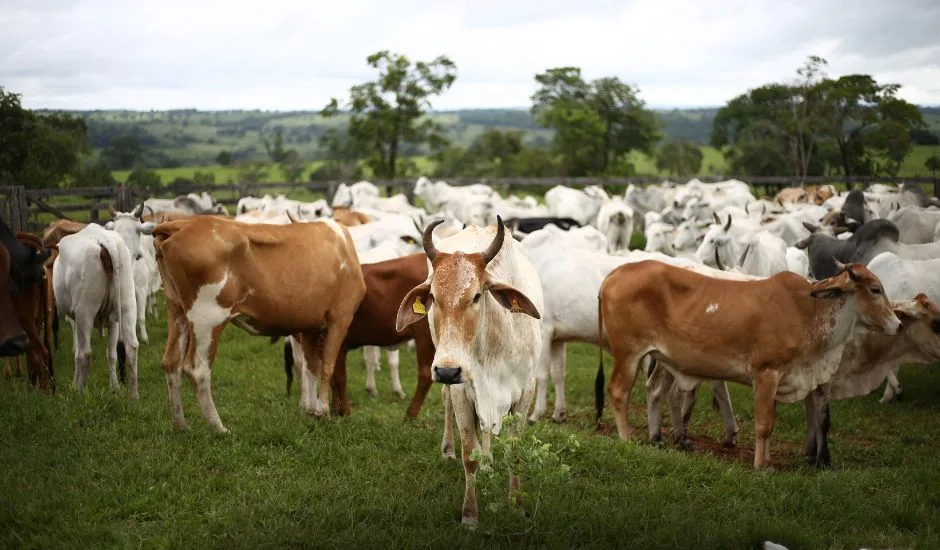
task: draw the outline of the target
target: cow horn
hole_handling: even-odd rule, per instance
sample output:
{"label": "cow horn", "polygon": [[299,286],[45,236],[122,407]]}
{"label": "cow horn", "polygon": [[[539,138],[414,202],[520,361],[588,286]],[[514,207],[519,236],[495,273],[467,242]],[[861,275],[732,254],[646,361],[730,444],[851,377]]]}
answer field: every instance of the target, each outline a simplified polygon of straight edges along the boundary
{"label": "cow horn", "polygon": [[839,273],[840,273],[846,270],[849,266],[840,262],[837,258],[833,257],[833,261]]}
{"label": "cow horn", "polygon": [[717,247],[715,249],[715,261],[717,266],[719,270],[724,271],[726,271],[725,267],[722,264],[719,255],[719,251]]}
{"label": "cow horn", "polygon": [[497,215],[497,231],[493,241],[491,243],[482,253],[485,266],[493,260],[500,250],[504,241],[504,231],[505,229],[502,221],[501,216]]}
{"label": "cow horn", "polygon": [[294,217],[290,209],[286,209],[285,211],[287,216],[291,223],[298,223],[298,219]]}
{"label": "cow horn", "polygon": [[[750,242],[745,248],[741,256],[739,261],[739,265],[743,266],[744,262],[749,251],[750,245],[751,247]],[[717,252],[717,247],[716,250]]]}
{"label": "cow horn", "polygon": [[143,203],[140,203],[137,208],[133,211],[133,215],[140,221],[142,222],[143,220],[142,218],[144,206]]}
{"label": "cow horn", "polygon": [[715,223],[719,225],[721,224],[721,221],[717,213],[713,212],[713,216],[715,220]]}
{"label": "cow horn", "polygon": [[428,224],[423,233],[423,248],[429,260],[433,262],[437,255],[438,251],[433,243],[432,236],[433,229],[444,222],[444,218],[443,219],[435,220]]}
{"label": "cow horn", "polygon": [[732,222],[732,217],[730,213],[728,215],[728,220],[723,229],[726,233],[729,230]]}

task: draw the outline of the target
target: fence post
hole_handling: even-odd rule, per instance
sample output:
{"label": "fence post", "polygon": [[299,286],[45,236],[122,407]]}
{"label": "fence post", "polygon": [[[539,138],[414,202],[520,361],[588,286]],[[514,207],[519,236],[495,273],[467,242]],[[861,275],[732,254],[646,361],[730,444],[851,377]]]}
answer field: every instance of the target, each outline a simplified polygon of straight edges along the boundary
{"label": "fence post", "polygon": [[100,223],[99,211],[101,205],[100,204],[100,199],[97,197],[95,197],[92,202],[89,218],[89,223]]}
{"label": "fence post", "polygon": [[129,186],[122,184],[118,184],[116,187],[115,210],[119,212],[132,212],[134,209],[134,202],[132,190]]}
{"label": "fence post", "polygon": [[329,205],[332,205],[334,197],[338,188],[339,184],[337,181],[331,181],[333,180],[327,182],[326,191],[325,189],[326,196],[326,200]]}
{"label": "fence post", "polygon": [[28,232],[28,226],[29,206],[24,186],[14,186],[10,188],[9,200],[10,206],[10,216],[9,225],[14,232]]}

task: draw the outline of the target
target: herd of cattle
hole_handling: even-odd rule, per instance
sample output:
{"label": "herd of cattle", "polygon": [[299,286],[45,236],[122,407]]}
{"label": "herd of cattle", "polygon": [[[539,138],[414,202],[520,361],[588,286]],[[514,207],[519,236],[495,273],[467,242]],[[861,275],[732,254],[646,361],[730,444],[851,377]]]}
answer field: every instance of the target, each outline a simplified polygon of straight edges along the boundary
{"label": "herd of cattle", "polygon": [[[30,382],[54,392],[50,332],[58,345],[58,317],[63,316],[73,328],[74,387],[83,390],[91,365],[91,331],[106,329],[110,386],[137,398],[138,339],[147,344],[146,317],[157,315],[156,294],[165,293],[168,335],[163,359],[173,426],[186,428],[181,396],[183,373],[193,385],[205,420],[218,432],[227,432],[212,401],[211,370],[222,331],[231,322],[250,334],[285,339],[284,358],[288,392],[297,378],[302,409],[313,416],[350,413],[346,384],[346,353],[363,347],[367,371],[366,391],[376,396],[375,373],[385,348],[394,392],[404,398],[398,371],[399,348],[413,342],[420,376],[406,415],[416,417],[434,380],[442,384],[444,410],[443,456],[456,459],[452,428],[456,419],[466,480],[463,522],[477,522],[474,448],[490,457],[490,443],[508,412],[519,413],[516,431],[546,415],[549,375],[556,390],[552,420],[564,422],[566,342],[598,344],[601,360],[594,389],[598,420],[609,395],[620,438],[633,436],[626,409],[638,372],[646,374],[649,439],[660,440],[664,397],[670,401],[673,430],[681,446],[689,446],[688,425],[698,386],[708,380],[726,429],[725,445],[736,445],[738,429],[725,383],[732,381],[752,386],[755,400],[755,468],[768,466],[776,402],[804,401],[807,421],[805,455],[818,466],[828,466],[829,400],[869,394],[887,380],[883,402],[900,395],[897,368],[902,363],[940,363],[940,205],[917,186],[880,186],[840,193],[830,186],[783,189],[773,200],[757,198],[743,181],[631,187],[621,196],[610,196],[599,186],[550,188],[541,204],[531,197],[503,197],[487,185],[455,186],[420,178],[414,191],[425,207],[413,207],[403,194],[384,198],[369,181],[340,186],[332,200],[304,203],[277,196],[241,198],[233,215],[206,194],[143,201],[133,212],[117,212],[105,226],[58,220],[46,229],[41,240],[0,226],[0,295],[0,356],[26,355]],[[602,348],[610,352],[614,363],[605,392]],[[645,250],[629,250],[634,233],[645,234]]]}

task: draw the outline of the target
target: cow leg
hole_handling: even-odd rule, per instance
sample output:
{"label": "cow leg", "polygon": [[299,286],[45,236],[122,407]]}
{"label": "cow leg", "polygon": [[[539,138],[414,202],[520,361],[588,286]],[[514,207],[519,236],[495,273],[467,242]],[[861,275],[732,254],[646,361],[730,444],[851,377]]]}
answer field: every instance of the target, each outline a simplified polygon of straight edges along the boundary
{"label": "cow leg", "polygon": [[347,350],[341,348],[338,354],[331,383],[332,385],[332,399],[331,412],[339,416],[347,416],[351,414],[351,409],[347,393],[347,366],[346,362],[347,356]]}
{"label": "cow leg", "polygon": [[147,292],[146,288],[135,288],[137,308],[137,331],[139,336],[139,340],[145,344],[149,344],[149,337],[146,328],[146,306]]}
{"label": "cow leg", "polygon": [[74,388],[79,392],[83,391],[86,385],[92,359],[91,338],[91,333],[93,326],[91,322],[87,322],[83,319],[77,319],[72,323],[73,333],[73,342],[75,366],[75,372],[73,382]]}
{"label": "cow leg", "polygon": [[813,461],[818,468],[831,468],[831,458],[828,446],[828,434],[830,426],[829,389],[828,383],[815,389],[811,394],[813,396],[811,403],[813,406],[812,414],[813,418],[813,429],[815,445],[814,453],[812,457]]}
{"label": "cow leg", "polygon": [[808,463],[813,463],[817,454],[817,421],[815,392],[810,392],[804,400],[804,404],[806,427],[806,434],[804,440],[804,457]]}
{"label": "cow leg", "polygon": [[444,459],[456,460],[454,445],[453,427],[454,423],[454,414],[450,389],[449,385],[442,385],[442,398],[444,409],[444,429],[441,446],[441,454]]}
{"label": "cow leg", "polygon": [[[341,348],[355,313],[356,306],[347,311],[336,310],[327,319],[327,327],[319,346],[320,374],[319,399],[321,415],[329,412],[330,394],[332,386],[332,378],[337,356]],[[307,342],[309,338],[305,337],[303,342]]]}
{"label": "cow leg", "polygon": [[188,338],[189,332],[188,323],[181,308],[175,302],[167,301],[168,329],[167,342],[161,364],[166,377],[171,410],[171,418],[173,427],[179,430],[187,430],[188,426],[183,411],[181,394],[182,380],[182,364],[183,358],[188,348]]}
{"label": "cow leg", "polygon": [[535,370],[536,390],[535,405],[529,419],[533,423],[538,421],[546,411],[547,406],[548,381],[551,364],[551,345],[552,343],[550,335],[543,334],[541,348]]}
{"label": "cow leg", "polygon": [[190,338],[189,347],[183,368],[196,389],[197,400],[202,410],[206,422],[219,433],[227,433],[228,431],[221,422],[211,394],[211,364],[217,350],[220,336],[225,326],[225,322],[215,327],[190,325]]}
{"label": "cow leg", "polygon": [[478,421],[473,402],[467,397],[464,388],[460,387],[451,387],[451,398],[461,441],[461,452],[465,475],[465,492],[462,509],[462,523],[471,526],[476,526],[478,519],[478,509],[475,488],[475,477],[479,466],[479,462],[471,458],[472,451],[480,449],[477,434]]}
{"label": "cow leg", "polygon": [[380,361],[380,348],[376,346],[364,346],[363,351],[364,361],[366,365],[366,391],[370,396],[375,397],[377,396],[377,391],[375,377],[375,372]]}
{"label": "cow leg", "polygon": [[900,401],[900,395],[902,390],[901,385],[897,377],[898,367],[893,367],[888,373],[886,377],[886,384],[883,396],[882,397],[879,402],[882,404],[888,403],[896,398]]}
{"label": "cow leg", "polygon": [[722,443],[724,447],[736,447],[739,428],[734,415],[726,381],[711,380],[710,382],[712,389],[713,399],[713,403],[717,408],[722,418],[725,431],[725,439]]}
{"label": "cow leg", "polygon": [[[648,428],[649,442],[656,444],[660,443],[662,439],[663,398],[669,395],[671,404],[678,401],[672,398],[672,389],[674,385],[674,379],[668,371],[660,365],[657,365],[646,379]],[[677,407],[672,406],[672,421],[675,432],[682,421],[676,415]]]}
{"label": "cow leg", "polygon": [[566,421],[565,377],[566,377],[566,343],[552,343],[551,350],[551,372],[552,380],[555,390],[555,405],[552,420],[559,423]]}
{"label": "cow leg", "polygon": [[108,366],[109,378],[109,386],[112,391],[119,391],[121,386],[117,376],[117,348],[120,335],[120,324],[117,322],[111,324],[108,330],[108,341],[106,350],[106,354]]}
{"label": "cow leg", "polygon": [[404,398],[405,396],[400,379],[399,372],[400,353],[398,349],[388,349],[386,352],[390,373],[393,393],[400,398]]}
{"label": "cow leg", "polygon": [[614,363],[607,391],[611,398],[613,411],[620,439],[628,439],[635,435],[635,429],[628,423],[628,400],[634,386],[638,368],[643,355],[631,350],[626,350],[614,354]]}
{"label": "cow leg", "polygon": [[776,411],[776,402],[775,398],[781,375],[775,370],[759,370],[753,381],[755,404],[754,408],[756,440],[755,449],[754,468],[759,469],[770,465],[770,452],[769,441],[775,423]]}
{"label": "cow leg", "polygon": [[415,418],[419,413],[423,403],[432,384],[431,364],[435,351],[434,346],[429,334],[423,331],[418,331],[418,336],[414,339],[416,351],[416,361],[418,369],[418,375],[416,391],[414,396],[407,410],[406,414],[408,418]]}
{"label": "cow leg", "polygon": [[[511,412],[519,415],[519,421],[510,427],[510,436],[515,436],[521,439],[526,427],[526,415],[532,404],[533,397],[535,390],[535,383],[534,379],[530,379],[530,381],[523,390],[521,397],[511,408]],[[511,469],[509,472],[509,493],[510,499],[513,499],[520,486],[519,478]],[[489,459],[493,460],[488,448],[486,453]],[[489,435],[487,432],[484,437]]]}

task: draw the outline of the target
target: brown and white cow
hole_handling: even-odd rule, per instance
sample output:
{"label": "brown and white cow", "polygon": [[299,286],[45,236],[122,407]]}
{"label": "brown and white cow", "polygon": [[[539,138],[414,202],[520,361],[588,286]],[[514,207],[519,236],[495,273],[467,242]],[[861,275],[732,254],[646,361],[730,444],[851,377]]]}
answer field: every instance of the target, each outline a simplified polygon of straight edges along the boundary
{"label": "brown and white cow", "polygon": [[[876,276],[860,264],[845,265],[838,275],[812,284],[793,272],[784,272],[758,281],[738,281],[715,278],[654,260],[626,264],[609,273],[599,292],[599,334],[606,330],[615,364],[607,390],[613,402],[614,414],[620,438],[627,439],[632,431],[627,422],[627,397],[632,389],[641,359],[651,353],[674,376],[681,391],[690,391],[704,379],[731,380],[754,387],[756,434],[754,468],[766,467],[770,461],[769,442],[776,416],[776,400],[787,403],[799,400],[830,380],[838,369],[846,343],[866,330],[878,330],[894,335],[901,326]],[[603,407],[603,388],[598,386],[598,417]]]}
{"label": "brown and white cow", "polygon": [[166,294],[169,332],[162,364],[167,378],[173,426],[186,429],[181,399],[181,374],[185,372],[195,387],[198,401],[207,422],[219,432],[227,432],[219,417],[211,396],[211,368],[223,329],[230,321],[253,335],[276,336],[299,335],[310,372],[321,379],[319,398],[314,402],[302,402],[308,413],[318,416],[328,414],[329,392],[336,357],[354,314],[366,290],[357,255],[348,231],[341,225],[331,220],[283,225],[247,224],[214,216],[203,216],[161,224],[153,229],[158,263]]}
{"label": "brown and white cow", "polygon": [[[427,280],[428,274],[427,258],[423,252],[380,262],[361,264],[362,271],[367,290],[353,318],[337,358],[333,378],[332,412],[349,415],[350,411],[346,380],[346,356],[348,351],[365,346],[394,347],[414,338],[416,350],[418,370],[418,380],[415,394],[407,410],[407,417],[414,418],[418,415],[431,385],[431,364],[435,352],[426,317],[409,325],[400,332],[396,329],[398,306],[409,291]],[[285,354],[288,394],[293,376],[302,376],[305,361],[299,349],[287,349]],[[301,391],[313,391],[302,386]]]}
{"label": "brown and white cow", "polygon": [[343,225],[350,226],[362,225],[372,221],[367,214],[356,210],[352,210],[346,207],[333,207],[332,218]]}
{"label": "brown and white cow", "polygon": [[[434,221],[424,229],[423,244],[430,266],[427,280],[410,291],[401,302],[395,326],[400,330],[427,317],[435,350],[431,379],[446,385],[442,390],[445,407],[445,432],[442,449],[448,458],[447,444],[452,445],[451,413],[455,415],[460,434],[465,480],[462,522],[471,525],[477,523],[478,511],[475,488],[475,475],[480,462],[470,454],[479,447],[477,429],[482,433],[482,455],[489,457],[491,436],[499,434],[504,417],[511,412],[521,417],[512,429],[518,433],[523,430],[535,387],[534,372],[541,348],[540,310],[543,306],[542,288],[537,272],[519,243],[513,239],[498,216],[495,227],[470,226],[452,236],[433,243],[432,232],[443,220]],[[510,492],[518,488],[518,479],[510,471]]]}

